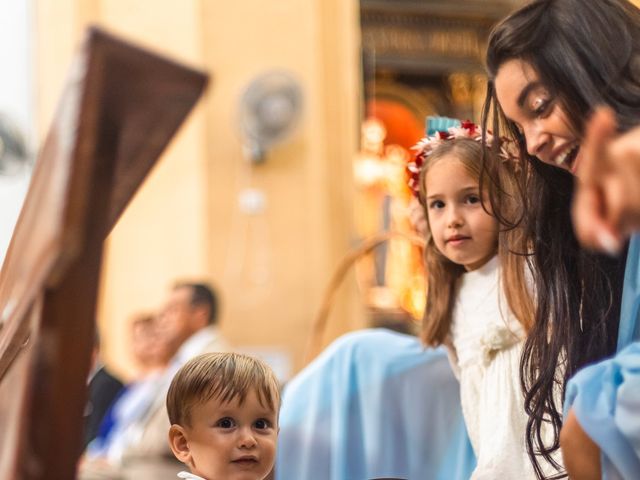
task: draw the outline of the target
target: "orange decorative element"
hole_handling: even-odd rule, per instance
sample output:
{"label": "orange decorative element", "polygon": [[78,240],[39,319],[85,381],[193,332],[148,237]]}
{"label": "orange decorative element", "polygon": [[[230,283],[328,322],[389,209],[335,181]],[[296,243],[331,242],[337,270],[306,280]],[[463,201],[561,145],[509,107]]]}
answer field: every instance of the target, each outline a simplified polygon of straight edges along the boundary
{"label": "orange decorative element", "polygon": [[367,106],[367,117],[374,117],[381,121],[387,132],[385,144],[396,144],[401,146],[408,150],[419,141],[418,140],[424,136],[424,118],[417,118],[415,113],[407,106],[400,102],[386,99],[373,99],[368,101]]}

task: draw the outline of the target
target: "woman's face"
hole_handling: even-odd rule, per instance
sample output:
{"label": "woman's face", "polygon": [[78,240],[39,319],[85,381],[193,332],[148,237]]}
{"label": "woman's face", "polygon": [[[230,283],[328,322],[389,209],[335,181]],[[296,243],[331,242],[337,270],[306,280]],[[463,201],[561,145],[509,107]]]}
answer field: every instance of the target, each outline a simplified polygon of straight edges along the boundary
{"label": "woman's face", "polygon": [[494,82],[498,101],[506,117],[516,124],[525,138],[528,153],[546,163],[566,170],[574,174],[580,159],[580,139],[572,128],[567,116],[560,103],[542,83],[535,69],[528,63],[519,59],[513,59],[506,62],[499,68]]}

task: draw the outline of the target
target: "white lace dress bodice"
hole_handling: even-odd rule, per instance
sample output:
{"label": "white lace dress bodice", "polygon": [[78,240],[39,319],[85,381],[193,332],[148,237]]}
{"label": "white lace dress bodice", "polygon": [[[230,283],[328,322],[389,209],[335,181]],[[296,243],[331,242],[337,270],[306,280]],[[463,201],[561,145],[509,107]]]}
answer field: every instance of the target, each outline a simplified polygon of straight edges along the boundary
{"label": "white lace dress bodice", "polygon": [[511,313],[501,287],[498,259],[494,258],[479,269],[464,274],[460,280],[451,329],[452,363],[460,382],[462,408],[467,428],[477,459],[477,466],[471,478],[475,480],[512,479],[536,479],[526,451],[525,439],[527,416],[524,410],[524,396],[521,389],[519,365],[525,333],[521,325]]}

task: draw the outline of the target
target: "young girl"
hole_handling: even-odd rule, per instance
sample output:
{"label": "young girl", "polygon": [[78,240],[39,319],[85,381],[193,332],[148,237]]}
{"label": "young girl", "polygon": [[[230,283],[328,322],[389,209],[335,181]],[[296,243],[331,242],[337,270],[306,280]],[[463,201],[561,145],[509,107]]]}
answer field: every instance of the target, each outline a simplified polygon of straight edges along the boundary
{"label": "young girl", "polygon": [[[427,304],[424,317],[422,335],[424,342],[430,346],[447,345],[452,366],[460,381],[462,409],[468,431],[478,461],[472,479],[526,479],[535,477],[525,446],[526,417],[519,373],[519,367],[525,329],[530,321],[524,313],[518,321],[512,311],[523,311],[521,305],[532,305],[525,288],[505,288],[497,257],[499,230],[497,220],[487,208],[488,202],[479,194],[483,154],[489,154],[481,142],[479,129],[468,121],[461,126],[425,139],[418,146],[420,152],[409,170],[420,175],[411,182],[419,187],[419,199],[425,211],[428,226],[425,259],[428,276]],[[503,186],[489,185],[503,190]]]}

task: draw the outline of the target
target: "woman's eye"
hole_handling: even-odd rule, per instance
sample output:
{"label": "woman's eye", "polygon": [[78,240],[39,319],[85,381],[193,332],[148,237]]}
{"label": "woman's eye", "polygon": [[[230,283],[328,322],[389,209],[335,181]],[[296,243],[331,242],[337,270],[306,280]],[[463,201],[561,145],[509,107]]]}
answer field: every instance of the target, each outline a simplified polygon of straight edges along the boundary
{"label": "woman's eye", "polygon": [[444,202],[443,202],[440,200],[434,200],[429,204],[429,208],[434,209],[440,209],[444,207]]}
{"label": "woman's eye", "polygon": [[233,419],[229,417],[227,417],[220,419],[215,425],[221,428],[231,428],[235,426],[235,423]]}
{"label": "woman's eye", "polygon": [[475,204],[480,202],[480,197],[476,195],[469,195],[467,198],[467,202],[471,204]]}
{"label": "woman's eye", "polygon": [[533,102],[533,106],[532,110],[536,116],[541,116],[545,114],[550,104],[550,101],[545,98],[538,98]]}
{"label": "woman's eye", "polygon": [[259,419],[254,424],[256,428],[261,430],[270,428],[271,425],[269,421],[265,419]]}

